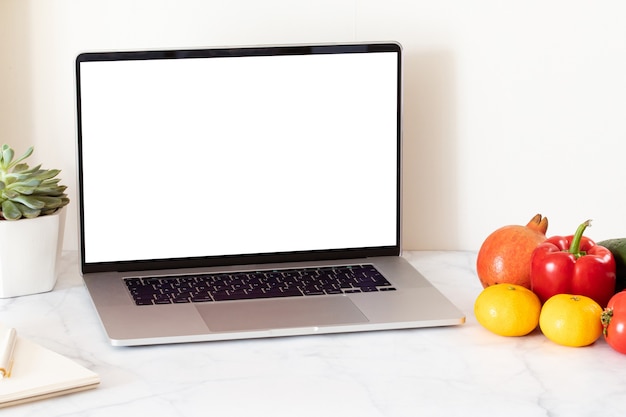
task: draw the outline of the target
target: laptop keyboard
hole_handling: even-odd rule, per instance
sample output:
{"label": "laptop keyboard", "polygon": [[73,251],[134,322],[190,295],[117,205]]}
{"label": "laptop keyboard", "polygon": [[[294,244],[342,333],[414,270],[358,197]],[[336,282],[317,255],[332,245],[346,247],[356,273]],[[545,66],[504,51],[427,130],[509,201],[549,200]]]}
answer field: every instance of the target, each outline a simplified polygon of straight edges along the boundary
{"label": "laptop keyboard", "polygon": [[328,294],[345,294],[395,290],[391,283],[384,278],[372,265],[352,265],[348,266],[280,270],[228,273],[149,277],[130,277],[123,280],[137,305],[146,305],[237,300],[282,297],[312,296]]}

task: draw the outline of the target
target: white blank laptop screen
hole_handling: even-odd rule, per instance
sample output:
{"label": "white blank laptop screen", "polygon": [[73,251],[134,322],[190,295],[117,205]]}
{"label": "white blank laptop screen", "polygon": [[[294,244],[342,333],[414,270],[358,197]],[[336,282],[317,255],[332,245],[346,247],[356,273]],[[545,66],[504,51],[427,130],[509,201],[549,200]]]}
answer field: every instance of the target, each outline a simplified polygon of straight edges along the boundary
{"label": "white blank laptop screen", "polygon": [[94,61],[80,63],[80,104],[84,256],[87,263],[370,247],[397,245],[398,235],[398,56],[395,52]]}

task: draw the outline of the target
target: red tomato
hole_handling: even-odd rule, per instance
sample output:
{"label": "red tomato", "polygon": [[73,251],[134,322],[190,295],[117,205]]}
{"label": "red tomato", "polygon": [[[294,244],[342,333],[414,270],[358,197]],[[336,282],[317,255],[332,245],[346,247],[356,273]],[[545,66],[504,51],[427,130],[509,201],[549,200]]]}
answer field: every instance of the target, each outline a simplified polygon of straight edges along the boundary
{"label": "red tomato", "polygon": [[612,348],[621,353],[626,354],[626,291],[622,291],[615,294],[610,300],[602,315],[602,321],[604,328],[603,333],[606,341]]}

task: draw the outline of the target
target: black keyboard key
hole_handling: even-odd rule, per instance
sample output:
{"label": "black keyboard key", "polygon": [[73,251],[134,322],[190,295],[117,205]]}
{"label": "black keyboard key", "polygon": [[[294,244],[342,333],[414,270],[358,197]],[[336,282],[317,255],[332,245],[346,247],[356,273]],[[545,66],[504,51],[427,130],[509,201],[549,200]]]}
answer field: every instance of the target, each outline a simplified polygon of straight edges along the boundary
{"label": "black keyboard key", "polygon": [[195,294],[190,297],[190,301],[195,302],[209,302],[214,300],[208,295],[201,295]]}

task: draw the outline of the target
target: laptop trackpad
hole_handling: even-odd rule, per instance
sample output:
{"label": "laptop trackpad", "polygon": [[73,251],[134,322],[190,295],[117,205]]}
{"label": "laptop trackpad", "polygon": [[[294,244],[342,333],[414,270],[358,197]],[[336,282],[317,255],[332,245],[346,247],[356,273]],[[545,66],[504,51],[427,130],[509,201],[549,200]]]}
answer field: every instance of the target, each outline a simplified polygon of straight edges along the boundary
{"label": "laptop trackpad", "polygon": [[196,305],[202,317],[211,331],[218,332],[256,330],[265,330],[277,328],[292,328],[361,323],[368,321],[361,311],[347,298],[343,296],[331,297],[311,297],[268,299],[249,301],[222,302]]}

